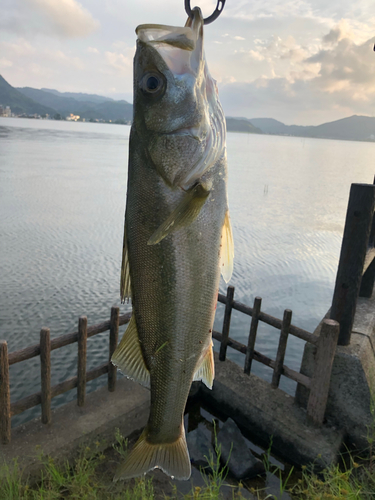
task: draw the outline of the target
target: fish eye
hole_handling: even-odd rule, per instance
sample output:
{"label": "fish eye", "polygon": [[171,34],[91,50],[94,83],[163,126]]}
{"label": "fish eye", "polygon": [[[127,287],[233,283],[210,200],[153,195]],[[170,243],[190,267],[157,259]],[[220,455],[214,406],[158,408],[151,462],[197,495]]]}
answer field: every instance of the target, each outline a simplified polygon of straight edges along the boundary
{"label": "fish eye", "polygon": [[145,92],[150,94],[154,94],[158,92],[164,85],[164,81],[162,77],[158,74],[156,73],[148,73],[142,78],[141,85],[141,89]]}

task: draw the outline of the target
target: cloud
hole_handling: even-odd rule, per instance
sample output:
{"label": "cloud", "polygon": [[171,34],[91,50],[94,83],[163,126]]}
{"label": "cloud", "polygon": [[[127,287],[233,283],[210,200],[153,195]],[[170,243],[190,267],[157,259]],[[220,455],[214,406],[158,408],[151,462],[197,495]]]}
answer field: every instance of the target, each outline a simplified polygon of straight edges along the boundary
{"label": "cloud", "polygon": [[9,59],[4,58],[0,58],[0,69],[5,69],[3,68],[11,67],[13,65],[12,61],[7,60]]}
{"label": "cloud", "polygon": [[[375,115],[375,55],[373,51],[375,36],[362,43],[356,43],[355,37],[345,23],[340,22],[322,37],[320,46],[311,54],[310,50],[295,43],[292,37],[282,40],[277,37],[268,41],[257,40],[257,50],[250,51],[245,55],[268,65],[274,69],[274,76],[269,74],[246,82],[221,85],[220,92],[226,113],[230,115],[254,117],[259,116],[268,116],[285,120],[285,109],[288,109],[288,123],[297,123],[303,121],[307,124],[316,124],[354,114]],[[282,74],[277,74],[277,60],[287,62]]]}
{"label": "cloud", "polygon": [[23,0],[34,9],[40,12],[50,22],[51,22],[61,35],[69,37],[77,37],[86,36],[99,28],[99,22],[93,18],[89,11],[84,8],[75,0]]}
{"label": "cloud", "polygon": [[90,12],[75,0],[1,0],[5,3],[2,7],[2,16],[0,20],[0,24],[3,29],[19,35],[42,34],[55,37],[72,38],[86,37],[98,29],[100,25],[99,21],[93,18]]}
{"label": "cloud", "polygon": [[242,0],[226,5],[223,16],[239,19],[252,20],[261,18],[286,17],[296,16],[304,17],[313,15],[313,10],[309,1],[301,0],[291,0],[287,1],[283,0],[275,0],[265,3],[264,0],[252,0],[252,2],[248,2],[248,0]]}
{"label": "cloud", "polygon": [[0,43],[0,48],[1,46],[2,51],[8,55],[8,57],[21,57],[26,56],[28,57],[34,55],[36,52],[36,48],[23,38],[19,38],[17,41],[11,42],[4,42]]}
{"label": "cloud", "polygon": [[255,50],[252,50],[248,51],[248,56],[252,59],[258,61],[262,61],[266,58],[265,57],[260,51]]}
{"label": "cloud", "polygon": [[372,38],[361,44],[357,45],[352,39],[347,37],[343,38],[337,37],[337,32],[331,31],[329,41],[334,45],[320,50],[305,61],[308,63],[318,63],[320,67],[318,79],[320,88],[332,92],[336,89],[342,88],[344,82],[349,85],[352,90],[360,90],[364,93],[371,93],[375,92],[375,56],[373,49],[375,37]]}
{"label": "cloud", "polygon": [[315,54],[319,47],[314,41],[308,41],[309,45],[302,45],[295,40],[293,36],[282,37],[274,35],[264,39],[257,38],[250,44],[241,44],[241,49],[235,49],[232,56],[226,65],[226,73],[230,72],[237,80],[248,81],[252,81],[258,78],[262,75],[269,78],[286,78],[292,80],[299,78],[310,78],[316,75],[320,68],[319,63],[307,62],[308,57]]}
{"label": "cloud", "polygon": [[128,57],[121,53],[106,51],[105,54],[105,58],[108,65],[117,70],[117,71],[129,73],[129,69],[130,71],[132,67],[132,59]]}

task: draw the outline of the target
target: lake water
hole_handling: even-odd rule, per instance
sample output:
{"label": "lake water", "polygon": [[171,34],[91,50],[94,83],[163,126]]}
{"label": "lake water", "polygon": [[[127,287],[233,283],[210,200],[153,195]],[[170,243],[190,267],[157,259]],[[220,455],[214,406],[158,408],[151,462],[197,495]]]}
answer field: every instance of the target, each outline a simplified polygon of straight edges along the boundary
{"label": "lake water", "polygon": [[[79,316],[87,315],[89,325],[109,319],[111,305],[119,305],[121,314],[131,309],[129,305],[120,305],[119,286],[127,173],[129,127],[117,125],[0,118],[0,338],[7,340],[10,352],[39,342],[40,327],[47,326],[54,337],[76,330]],[[354,182],[372,183],[374,176],[373,163],[375,144],[367,143],[229,133],[227,141],[229,177],[229,197],[235,244],[235,267],[231,282],[235,287],[235,299],[251,306],[256,295],[261,296],[263,311],[281,318],[286,307],[293,310],[292,324],[313,332],[331,303],[350,186]],[[40,390],[40,366],[37,358],[10,367],[11,397],[14,401]],[[77,344],[52,351],[52,384],[77,374]],[[108,360],[108,332],[88,340],[88,370]],[[261,324],[255,348],[274,359],[278,342],[278,330]],[[250,318],[233,311],[231,336],[245,344],[249,332]],[[285,364],[298,371],[304,342],[291,337],[288,342]],[[254,372],[269,381],[272,374],[270,369],[254,362]],[[38,407],[12,420],[14,426],[40,413]],[[54,407],[75,397],[72,391],[53,399]],[[220,330],[224,306],[219,304],[214,328]],[[292,393],[295,385],[282,377],[281,388]],[[106,377],[89,383],[89,391],[106,383]],[[244,355],[229,351],[228,357],[242,364]],[[225,293],[223,281],[220,290]]]}

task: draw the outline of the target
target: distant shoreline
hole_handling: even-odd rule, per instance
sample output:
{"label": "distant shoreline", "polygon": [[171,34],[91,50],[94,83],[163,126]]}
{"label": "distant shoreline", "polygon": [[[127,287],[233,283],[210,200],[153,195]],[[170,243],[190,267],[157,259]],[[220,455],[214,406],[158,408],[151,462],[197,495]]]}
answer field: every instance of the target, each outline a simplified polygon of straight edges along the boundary
{"label": "distant shoreline", "polygon": [[[304,136],[288,134],[266,133],[262,132],[262,133],[247,131],[232,130],[227,127],[227,133],[235,133],[247,135],[275,136],[280,137],[291,137],[301,139],[313,139],[334,140],[356,142],[375,143],[375,139],[354,139],[346,138],[330,137]],[[47,118],[23,117],[16,116],[8,117],[1,117],[0,115],[0,119],[7,119],[11,118],[28,120],[36,123],[41,122],[67,123],[71,123],[109,125],[125,125],[129,127],[132,125],[129,123],[120,123],[100,121],[87,121],[79,120],[75,121],[65,120],[55,120],[52,118],[45,119]]]}

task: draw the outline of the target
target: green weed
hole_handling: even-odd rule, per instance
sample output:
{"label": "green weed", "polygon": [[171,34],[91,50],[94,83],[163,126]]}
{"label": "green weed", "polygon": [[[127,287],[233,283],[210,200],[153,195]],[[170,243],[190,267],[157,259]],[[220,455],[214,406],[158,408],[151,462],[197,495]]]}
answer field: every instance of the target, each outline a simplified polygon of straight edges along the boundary
{"label": "green weed", "polygon": [[118,453],[125,459],[128,453],[128,439],[123,436],[120,431],[118,427],[115,430],[115,435],[116,443],[112,445],[113,449]]}

